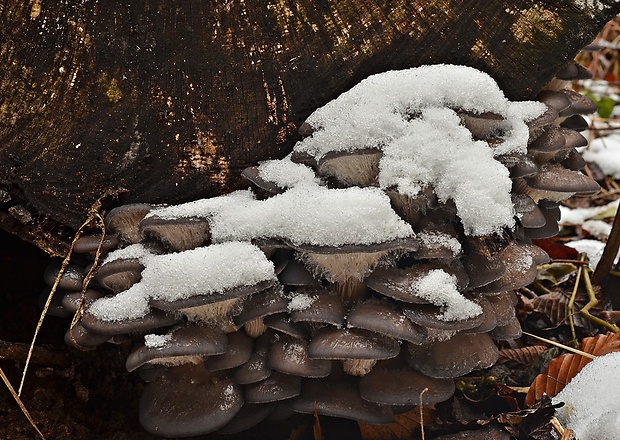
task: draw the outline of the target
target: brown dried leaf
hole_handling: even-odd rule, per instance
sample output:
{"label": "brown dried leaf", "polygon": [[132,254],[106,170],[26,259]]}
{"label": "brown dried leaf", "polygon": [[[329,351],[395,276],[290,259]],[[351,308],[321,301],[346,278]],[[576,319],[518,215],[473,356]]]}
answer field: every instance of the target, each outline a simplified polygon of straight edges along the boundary
{"label": "brown dried leaf", "polygon": [[539,355],[548,349],[548,347],[541,345],[537,345],[533,346],[529,346],[513,349],[502,349],[499,353],[499,363],[513,362],[524,365],[529,365],[537,359]]}
{"label": "brown dried leaf", "polygon": [[[536,298],[532,299],[531,303],[535,311],[539,312],[547,316],[554,326],[563,325],[568,325],[569,321],[568,316],[568,306],[570,299],[570,295],[561,290],[554,290],[547,294],[541,295]],[[573,317],[575,326],[590,330],[594,329],[592,323],[580,315],[579,311],[588,301],[585,292],[578,291],[578,295],[572,310]],[[591,309],[591,313],[595,314],[601,309],[598,305]]]}
{"label": "brown dried leaf", "polygon": [[[525,400],[525,403],[529,406],[533,405],[536,401],[540,400],[544,394],[553,397],[559,393],[564,387],[591,359],[581,355],[575,354],[563,354],[552,360],[549,364],[545,372],[537,376],[531,385]],[[601,356],[613,352],[620,351],[620,333],[609,333],[604,335],[603,334],[592,337],[584,338],[578,349],[584,352],[597,356]]]}

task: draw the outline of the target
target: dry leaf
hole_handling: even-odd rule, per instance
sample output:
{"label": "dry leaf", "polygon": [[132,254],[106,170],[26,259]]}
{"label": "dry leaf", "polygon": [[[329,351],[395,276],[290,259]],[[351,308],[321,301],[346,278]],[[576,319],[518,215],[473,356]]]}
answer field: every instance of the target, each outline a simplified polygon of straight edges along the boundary
{"label": "dry leaf", "polygon": [[[534,380],[526,397],[525,403],[529,406],[533,405],[537,401],[541,399],[544,394],[553,397],[559,393],[564,387],[591,359],[581,355],[575,354],[564,354],[552,360],[549,364],[545,372],[537,376]],[[595,337],[584,338],[578,349],[596,356],[601,356],[613,352],[620,351],[620,333],[610,333],[603,335],[598,335]]]}
{"label": "dry leaf", "polygon": [[524,365],[531,365],[539,356],[539,355],[548,349],[548,347],[543,345],[536,345],[534,346],[529,346],[513,349],[503,349],[499,351],[499,363],[505,363],[510,361]]}

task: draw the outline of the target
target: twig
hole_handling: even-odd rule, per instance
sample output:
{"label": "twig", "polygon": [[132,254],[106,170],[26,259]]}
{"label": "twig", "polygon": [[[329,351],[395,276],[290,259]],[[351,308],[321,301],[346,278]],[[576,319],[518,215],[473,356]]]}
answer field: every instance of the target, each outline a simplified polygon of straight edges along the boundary
{"label": "twig", "polygon": [[[571,331],[572,341],[575,345],[577,340],[576,333],[574,323],[573,313],[573,309],[576,298],[581,275],[584,270],[584,266],[579,266],[576,277],[573,290],[567,307],[567,313],[569,320],[570,329]],[[585,254],[579,254],[579,261],[585,261]]]}
{"label": "twig", "polygon": [[563,427],[559,421],[556,417],[552,417],[550,422],[552,426],[558,435],[560,435],[560,440],[569,440],[572,438],[573,432],[572,430]]}
{"label": "twig", "polygon": [[558,347],[577,354],[586,357],[590,359],[595,359],[596,356],[569,346],[553,341],[536,335],[523,331],[522,333],[526,335],[547,343]]}
{"label": "twig", "polygon": [[422,440],[425,440],[424,420],[423,411],[423,394],[429,390],[426,386],[422,391],[419,396],[419,402],[420,416],[421,436]]}
{"label": "twig", "polygon": [[97,218],[101,218],[99,214],[103,198],[117,194],[120,190],[107,190],[103,195],[96,200],[89,210],[85,221],[76,232],[69,249],[61,265],[60,271],[59,271],[48,297],[35,330],[31,343],[17,394],[20,396],[22,391],[36,339],[41,328],[54,294],[60,281],[60,279],[66,268],[69,262],[76,242],[80,237],[84,229],[92,223],[93,219]]}
{"label": "twig", "polygon": [[[44,347],[35,347],[32,357],[32,361],[38,364],[56,367],[67,367],[70,363],[70,359],[66,354],[59,351],[55,351]],[[26,360],[29,347],[28,344],[25,344],[13,342],[8,342],[0,340],[0,359],[6,359],[20,362],[24,362]]]}
{"label": "twig", "polygon": [[29,413],[18,395],[15,391],[13,387],[3,371],[0,367],[0,376],[7,387],[20,408],[30,423],[42,439],[45,440],[45,437],[36,425],[33,419]]}
{"label": "twig", "polygon": [[602,255],[592,277],[592,284],[599,286],[610,271],[613,265],[619,249],[620,247],[620,216],[616,214],[613,224],[612,229]]}
{"label": "twig", "polygon": [[590,308],[591,308],[598,304],[598,300],[596,296],[590,280],[589,274],[586,269],[584,272],[584,281],[589,299],[589,302],[581,309],[580,313],[589,320],[615,333],[617,333],[619,330],[617,326],[597,317],[593,315],[589,312]]}

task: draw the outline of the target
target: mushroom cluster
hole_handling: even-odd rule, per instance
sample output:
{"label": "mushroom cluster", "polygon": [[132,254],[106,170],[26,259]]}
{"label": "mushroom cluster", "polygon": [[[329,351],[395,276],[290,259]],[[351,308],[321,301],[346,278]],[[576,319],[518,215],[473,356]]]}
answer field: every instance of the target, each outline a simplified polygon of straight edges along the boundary
{"label": "mushroom cluster", "polygon": [[[379,424],[392,422],[393,416],[420,403],[431,404],[449,399],[454,391],[454,378],[493,365],[499,354],[494,342],[518,338],[522,332],[514,311],[515,291],[535,280],[536,266],[549,259],[531,240],[556,234],[559,202],[573,195],[596,193],[599,185],[579,171],[585,164],[575,148],[585,145],[583,114],[596,110],[591,101],[567,88],[570,80],[584,76],[583,68],[570,64],[534,102],[509,102],[490,77],[470,67],[439,65],[372,76],[310,116],[299,129],[302,139],[286,159],[266,161],[242,172],[254,189],[173,206],[123,205],[108,212],[102,250],[107,254],[88,290],[85,311],[80,321],[67,334],[67,342],[93,348],[119,334],[130,334],[136,345],[126,362],[127,371],[138,371],[148,384],[140,400],[140,420],[145,429],[162,436],[192,436],[210,432],[231,433],[242,431],[267,418],[278,420],[294,412],[323,414]],[[59,309],[74,312],[79,304],[84,268],[69,266],[58,286],[66,291]],[[73,251],[91,255],[99,246],[100,236],[79,238]],[[50,267],[45,278],[52,286],[59,267]]]}

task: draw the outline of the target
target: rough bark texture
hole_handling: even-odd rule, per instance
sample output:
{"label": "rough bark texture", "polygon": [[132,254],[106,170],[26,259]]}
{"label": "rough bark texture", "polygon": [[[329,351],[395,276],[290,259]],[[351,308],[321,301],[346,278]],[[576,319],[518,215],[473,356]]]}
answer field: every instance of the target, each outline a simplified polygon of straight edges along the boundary
{"label": "rough bark texture", "polygon": [[89,206],[107,190],[119,191],[120,196],[108,205],[132,202],[174,203],[219,194],[239,186],[239,170],[258,161],[286,155],[296,138],[295,129],[311,112],[373,73],[431,63],[454,63],[474,66],[493,75],[510,99],[529,99],[620,10],[617,1],[379,0],[237,0],[132,2],[128,5],[94,0],[69,1],[7,0],[0,4],[0,227],[13,232],[53,254],[62,253],[66,242],[66,228],[76,228],[84,219]]}

